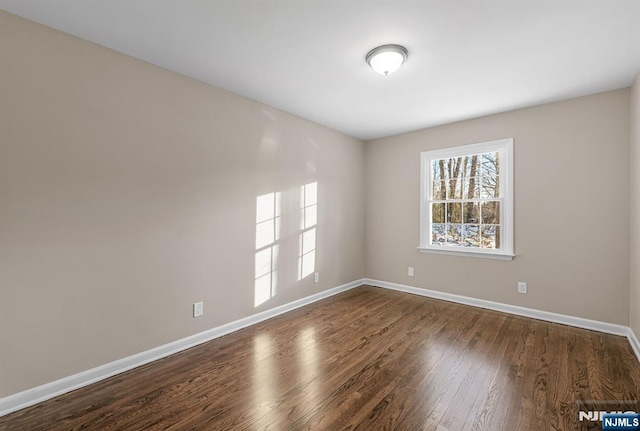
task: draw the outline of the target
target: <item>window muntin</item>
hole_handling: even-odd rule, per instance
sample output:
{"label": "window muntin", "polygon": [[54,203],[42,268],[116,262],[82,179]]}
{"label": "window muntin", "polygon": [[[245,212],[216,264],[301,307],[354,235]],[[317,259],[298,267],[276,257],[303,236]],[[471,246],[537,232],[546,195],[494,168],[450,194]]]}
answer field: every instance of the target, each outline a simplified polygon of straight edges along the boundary
{"label": "window muntin", "polygon": [[512,167],[513,139],[502,140],[426,152],[422,152],[421,235],[420,249],[427,251],[442,251],[469,254],[483,254],[513,256],[513,206]]}

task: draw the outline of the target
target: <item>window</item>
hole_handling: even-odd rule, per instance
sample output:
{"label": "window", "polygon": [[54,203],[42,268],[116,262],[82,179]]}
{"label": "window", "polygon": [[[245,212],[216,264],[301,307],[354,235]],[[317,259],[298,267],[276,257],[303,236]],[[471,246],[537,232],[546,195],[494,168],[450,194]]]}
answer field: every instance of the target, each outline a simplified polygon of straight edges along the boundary
{"label": "window", "polygon": [[421,228],[420,251],[506,259],[513,259],[513,139],[503,139],[495,141],[426,152],[421,153]]}

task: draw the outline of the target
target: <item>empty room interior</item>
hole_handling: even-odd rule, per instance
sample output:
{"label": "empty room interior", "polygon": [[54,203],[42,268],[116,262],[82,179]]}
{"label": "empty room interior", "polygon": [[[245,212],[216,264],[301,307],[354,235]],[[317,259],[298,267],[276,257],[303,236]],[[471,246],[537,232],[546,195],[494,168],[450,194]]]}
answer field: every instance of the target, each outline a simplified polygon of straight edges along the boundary
{"label": "empty room interior", "polygon": [[640,72],[640,0],[588,1],[296,1],[290,0],[132,1],[0,0],[0,430],[438,430],[573,430],[640,429]]}

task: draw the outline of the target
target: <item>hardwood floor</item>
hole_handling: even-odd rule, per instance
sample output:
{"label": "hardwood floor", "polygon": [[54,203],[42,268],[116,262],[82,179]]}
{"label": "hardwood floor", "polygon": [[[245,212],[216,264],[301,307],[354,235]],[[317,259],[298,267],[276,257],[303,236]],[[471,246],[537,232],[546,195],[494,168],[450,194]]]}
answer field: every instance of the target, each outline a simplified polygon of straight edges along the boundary
{"label": "hardwood floor", "polygon": [[598,422],[578,421],[578,410],[639,410],[640,366],[625,338],[564,326],[387,290],[363,286],[95,384],[0,418],[0,430],[343,430],[427,430],[448,431],[475,430],[601,430]]}

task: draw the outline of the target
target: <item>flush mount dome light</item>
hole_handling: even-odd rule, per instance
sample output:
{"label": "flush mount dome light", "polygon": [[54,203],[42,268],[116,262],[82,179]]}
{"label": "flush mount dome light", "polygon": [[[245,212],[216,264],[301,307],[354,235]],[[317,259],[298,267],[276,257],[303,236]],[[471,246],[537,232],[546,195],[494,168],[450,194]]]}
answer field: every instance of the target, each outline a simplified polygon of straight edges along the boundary
{"label": "flush mount dome light", "polygon": [[386,76],[398,70],[406,60],[408,56],[408,52],[407,49],[399,45],[390,44],[377,47],[371,50],[366,56],[366,61],[375,72],[382,74]]}

